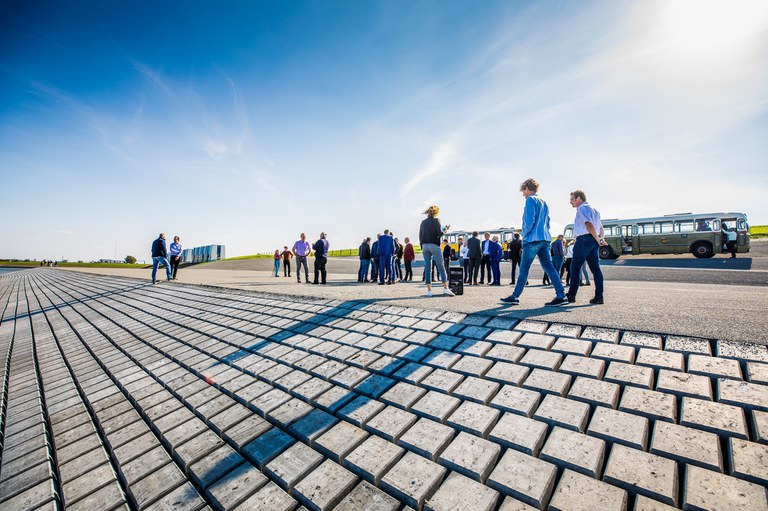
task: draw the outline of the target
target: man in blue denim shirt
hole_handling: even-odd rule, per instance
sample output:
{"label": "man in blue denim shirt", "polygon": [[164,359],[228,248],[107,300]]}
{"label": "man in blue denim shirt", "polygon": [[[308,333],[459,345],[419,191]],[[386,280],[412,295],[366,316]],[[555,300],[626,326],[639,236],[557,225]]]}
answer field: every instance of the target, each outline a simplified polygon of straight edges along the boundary
{"label": "man in blue denim shirt", "polygon": [[543,269],[550,279],[554,286],[556,295],[553,300],[544,304],[553,306],[569,303],[565,296],[565,291],[558,274],[553,265],[550,254],[550,245],[552,238],[549,230],[550,222],[547,204],[536,194],[540,184],[533,178],[529,178],[521,184],[520,190],[525,198],[525,204],[522,225],[522,233],[523,242],[519,276],[513,294],[500,300],[513,305],[519,304],[519,298],[524,289],[532,262],[537,256]]}

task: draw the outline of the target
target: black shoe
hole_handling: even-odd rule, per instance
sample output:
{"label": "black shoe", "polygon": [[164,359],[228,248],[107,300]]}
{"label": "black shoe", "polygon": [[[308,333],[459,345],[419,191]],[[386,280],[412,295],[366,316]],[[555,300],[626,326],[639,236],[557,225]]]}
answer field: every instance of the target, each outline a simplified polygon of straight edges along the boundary
{"label": "black shoe", "polygon": [[582,285],[584,286],[591,286],[591,283],[586,283],[584,284]]}
{"label": "black shoe", "polygon": [[501,298],[500,301],[513,305],[518,305],[519,303],[519,299],[512,296],[510,296],[505,298]]}
{"label": "black shoe", "polygon": [[595,297],[588,302],[591,304],[596,304],[594,305],[600,304],[604,304],[604,299],[601,297]]}
{"label": "black shoe", "polygon": [[549,302],[545,303],[545,306],[557,306],[566,305],[570,303],[568,297],[563,297],[565,298],[556,298],[552,300]]}

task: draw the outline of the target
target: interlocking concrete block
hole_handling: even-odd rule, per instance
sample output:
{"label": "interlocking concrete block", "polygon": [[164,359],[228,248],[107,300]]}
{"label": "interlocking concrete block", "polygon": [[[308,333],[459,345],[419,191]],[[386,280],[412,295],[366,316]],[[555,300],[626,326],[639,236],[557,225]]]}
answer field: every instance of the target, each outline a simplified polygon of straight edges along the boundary
{"label": "interlocking concrete block", "polygon": [[552,395],[546,395],[533,417],[535,419],[544,422],[553,427],[558,426],[580,432],[585,431],[589,414],[590,408],[587,404]]}
{"label": "interlocking concrete block", "polygon": [[650,367],[656,369],[664,369],[674,371],[684,371],[685,361],[683,354],[681,353],[648,348],[639,348],[635,364]]}
{"label": "interlocking concrete block", "polygon": [[451,370],[460,373],[471,376],[482,376],[491,368],[494,362],[488,359],[467,355],[463,355],[451,368]]}
{"label": "interlocking concrete block", "polygon": [[[499,361],[514,363],[518,362],[525,354],[526,350],[521,347],[514,346],[510,344],[497,344],[484,356],[487,358]],[[519,336],[519,333],[511,332],[515,334]]]}
{"label": "interlocking concrete block", "polygon": [[612,361],[609,365],[604,378],[606,381],[610,381],[624,385],[629,385],[647,389],[653,388],[654,376],[654,372],[651,368],[638,366],[621,362]]}
{"label": "interlocking concrete block", "polygon": [[587,434],[600,438],[609,442],[613,442],[637,449],[646,450],[648,441],[649,427],[649,422],[647,418],[602,407],[597,407],[587,430]]}
{"label": "interlocking concrete block", "polygon": [[236,508],[238,511],[242,510],[257,511],[291,511],[295,509],[296,505],[296,501],[274,483],[271,481],[252,495]]}
{"label": "interlocking concrete block", "polygon": [[500,361],[497,361],[491,369],[485,374],[484,378],[504,384],[510,384],[518,386],[525,380],[530,372],[530,368],[512,363]]}
{"label": "interlocking concrete block", "polygon": [[279,389],[274,389],[262,394],[250,402],[250,407],[259,413],[260,415],[265,416],[271,411],[276,409],[291,399],[291,395]]}
{"label": "interlocking concrete block", "polygon": [[720,510],[761,511],[768,509],[768,498],[764,486],[756,484],[692,465],[688,465],[686,469],[685,484],[685,490],[683,498],[683,505],[685,510]]}
{"label": "interlocking concrete block", "polygon": [[541,368],[553,371],[558,369],[564,358],[562,354],[554,352],[535,349],[529,349],[524,356],[520,359],[518,363],[533,368]]}
{"label": "interlocking concrete block", "polygon": [[514,330],[524,332],[541,333],[545,332],[549,325],[546,322],[530,320],[523,320],[514,327]]}
{"label": "interlocking concrete block", "polygon": [[252,463],[262,469],[268,463],[287,448],[294,444],[295,440],[293,438],[277,428],[273,428],[249,443],[242,449],[243,455],[247,457]]}
{"label": "interlocking concrete block", "polygon": [[531,506],[511,497],[505,497],[499,510],[500,511],[537,511],[538,508]]}
{"label": "interlocking concrete block", "polygon": [[314,446],[314,442],[317,438],[336,424],[339,420],[331,415],[319,409],[313,409],[310,413],[293,423],[288,429],[296,437],[308,444]]}
{"label": "interlocking concrete block", "polygon": [[431,373],[434,369],[430,366],[418,363],[409,362],[392,373],[392,377],[398,380],[401,380],[415,385],[420,383],[423,379]]}
{"label": "interlocking concrete block", "polygon": [[685,397],[682,401],[682,410],[680,424],[724,436],[732,436],[738,438],[748,439],[748,433],[744,409],[735,406],[693,398]]}
{"label": "interlocking concrete block", "polygon": [[714,378],[719,377],[739,380],[743,380],[741,368],[737,360],[701,355],[691,354],[688,358],[688,372],[692,374],[698,374]]}
{"label": "interlocking concrete block", "polygon": [[660,392],[631,387],[626,387],[622,396],[621,402],[619,406],[619,410],[644,416],[652,420],[660,420],[672,422],[676,422],[677,416],[677,401],[676,396]]}
{"label": "interlocking concrete block", "polygon": [[208,488],[214,482],[220,479],[229,473],[246,460],[228,445],[224,445],[190,466],[188,470],[191,480],[197,484],[200,488]]}
{"label": "interlocking concrete block", "polygon": [[605,373],[605,361],[598,358],[581,357],[577,355],[568,355],[560,366],[559,372],[569,374],[576,376],[588,376],[591,378],[596,378],[601,379]]}
{"label": "interlocking concrete block", "polygon": [[[516,343],[523,334],[521,332],[504,329],[496,329],[491,332],[485,339],[487,341],[492,341],[496,343],[505,344],[512,344]],[[507,318],[495,318],[490,321],[494,321]]]}
{"label": "interlocking concrete block", "polygon": [[500,496],[498,492],[453,471],[445,480],[437,491],[425,504],[425,510],[432,511],[460,510],[465,511],[493,511]]}
{"label": "interlocking concrete block", "polygon": [[620,386],[617,384],[580,376],[575,379],[568,394],[568,398],[584,402],[594,406],[604,406],[615,409],[618,405],[620,390]]}
{"label": "interlocking concrete block", "polygon": [[422,380],[420,385],[428,389],[439,391],[446,393],[453,391],[461,382],[465,377],[461,374],[441,369],[437,369]]}
{"label": "interlocking concrete block", "polygon": [[420,363],[436,368],[449,369],[461,359],[462,355],[451,351],[435,350],[423,359]]}
{"label": "interlocking concrete block", "polygon": [[563,468],[570,469],[594,478],[599,478],[603,467],[606,450],[605,442],[600,439],[555,426],[540,453],[540,459],[553,463]]}
{"label": "interlocking concrete block", "polygon": [[628,495],[626,491],[582,474],[566,469],[563,474],[554,493],[548,509],[552,511],[588,511],[592,510],[611,511],[626,511],[628,500]]}
{"label": "interlocking concrete block", "polygon": [[541,393],[534,391],[509,385],[505,385],[496,395],[491,402],[490,406],[506,411],[530,417],[538,405],[541,398]]}
{"label": "interlocking concrete block", "polygon": [[488,433],[498,420],[501,414],[499,410],[473,402],[465,401],[457,408],[445,422],[449,425],[454,427],[462,431],[466,431],[483,438],[487,438]]}
{"label": "interlocking concrete block", "polygon": [[487,438],[500,444],[505,447],[511,448],[533,456],[537,456],[543,444],[548,429],[545,423],[522,416],[509,413],[505,413],[494,427]]}
{"label": "interlocking concrete block", "polygon": [[552,335],[548,335],[532,333],[526,333],[517,341],[516,345],[530,348],[534,348],[542,350],[549,350],[555,342],[556,338]]}
{"label": "interlocking concrete block", "polygon": [[341,421],[319,437],[314,443],[313,447],[330,458],[338,462],[343,461],[347,454],[353,450],[359,445],[368,437],[368,433],[361,429],[345,421]]}
{"label": "interlocking concrete block", "polygon": [[439,456],[438,462],[449,469],[463,474],[480,482],[484,482],[498,459],[502,448],[497,444],[465,432],[461,432]]}
{"label": "interlocking concrete block", "polygon": [[759,363],[751,361],[747,363],[747,370],[748,380],[753,383],[757,383],[765,385],[768,384],[768,363]]}
{"label": "interlocking concrete block", "polygon": [[605,343],[596,343],[596,344],[590,356],[594,358],[602,359],[608,361],[617,361],[632,364],[635,359],[635,348],[631,346],[627,346]]}
{"label": "interlocking concrete block", "polygon": [[735,438],[729,438],[730,471],[731,475],[768,487],[768,445]]}
{"label": "interlocking concrete block", "polygon": [[392,406],[388,406],[373,417],[365,424],[364,428],[392,442],[396,442],[403,433],[412,425],[416,422],[417,416],[411,413]]}
{"label": "interlocking concrete block", "polygon": [[348,390],[338,386],[332,386],[332,387],[313,400],[313,404],[330,413],[335,413],[355,398],[356,394]]}
{"label": "interlocking concrete block", "polygon": [[128,485],[172,461],[163,447],[157,444],[154,448],[144,453],[137,456],[129,461],[120,460],[120,470],[128,483]]}
{"label": "interlocking concrete block", "polygon": [[57,494],[51,477],[44,481],[26,490],[1,502],[3,507],[11,510],[22,509],[39,509],[45,506],[53,510],[58,509],[58,505],[53,501]]}
{"label": "interlocking concrete block", "polygon": [[755,411],[751,411],[753,428],[752,430],[753,438],[758,442],[768,444],[768,412]]}
{"label": "interlocking concrete block", "polygon": [[348,367],[328,379],[332,382],[345,388],[353,388],[372,375],[370,372],[356,367]]}
{"label": "interlocking concrete block", "polygon": [[427,392],[425,389],[409,383],[403,382],[399,382],[385,393],[381,396],[381,400],[388,403],[407,410],[419,399]]}
{"label": "interlocking concrete block", "polygon": [[536,391],[557,396],[565,396],[569,389],[572,377],[569,375],[542,369],[534,369],[523,383],[523,387]]}
{"label": "interlocking concrete block", "polygon": [[393,444],[376,436],[371,436],[346,456],[343,462],[344,466],[359,476],[373,484],[378,486],[383,475],[388,472],[390,468],[394,466],[402,456],[405,451],[404,449]]}
{"label": "interlocking concrete block", "polygon": [[567,337],[560,337],[549,350],[561,353],[567,356],[570,355],[576,355],[586,357],[591,353],[593,347],[593,343],[589,341],[576,339]]}
{"label": "interlocking concrete block", "polygon": [[517,499],[538,509],[543,509],[547,504],[554,489],[558,468],[554,465],[523,453],[508,449],[487,480],[487,485],[503,494]]}
{"label": "interlocking concrete block", "polygon": [[370,511],[397,511],[400,506],[400,502],[366,481],[361,481],[334,509],[334,511],[359,511],[363,510]]}
{"label": "interlocking concrete block", "polygon": [[276,457],[270,462],[265,465],[264,471],[284,489],[288,491],[305,476],[311,471],[318,467],[323,460],[323,456],[319,453],[303,443],[295,443]]}
{"label": "interlocking concrete block", "polygon": [[678,506],[678,474],[677,463],[672,460],[620,445],[614,444],[608,460],[603,478],[605,482],[624,489],[632,494],[643,495],[673,506]]}
{"label": "interlocking concrete block", "polygon": [[353,488],[358,480],[354,474],[329,459],[325,462],[296,485],[294,492],[307,508],[316,511],[327,511],[334,508]]}
{"label": "interlocking concrete block", "polygon": [[270,429],[270,424],[265,420],[255,415],[251,415],[240,422],[229,428],[224,431],[223,435],[225,439],[232,443],[238,448],[242,447]]}
{"label": "interlocking concrete block", "polygon": [[677,508],[657,501],[649,498],[642,495],[638,495],[635,501],[634,511],[676,511]]}
{"label": "interlocking concrete block", "polygon": [[312,406],[297,398],[293,398],[283,404],[267,413],[267,415],[272,421],[274,423],[284,428],[288,427],[289,425],[305,416],[313,410]]}
{"label": "interlocking concrete block", "polygon": [[710,342],[706,339],[671,335],[667,337],[665,345],[665,351],[672,351],[687,354],[692,354],[711,355],[712,353]]}
{"label": "interlocking concrete block", "polygon": [[719,440],[715,434],[661,421],[656,421],[651,442],[650,452],[664,456],[685,463],[697,465],[712,470],[723,471],[723,460]]}
{"label": "interlocking concrete block", "polygon": [[656,390],[676,395],[680,397],[686,396],[709,400],[712,400],[712,389],[710,379],[705,376],[666,370],[662,369],[659,373],[656,386]]}
{"label": "interlocking concrete block", "polygon": [[733,358],[739,360],[748,360],[760,362],[768,362],[768,346],[760,344],[738,341],[732,341],[718,340],[716,346],[717,356],[724,358]]}
{"label": "interlocking concrete block", "polygon": [[457,398],[434,391],[430,391],[414,405],[412,407],[413,412],[420,416],[431,418],[440,422],[444,422],[456,409],[460,405],[461,401]]}
{"label": "interlocking concrete block", "polygon": [[493,343],[489,342],[472,339],[467,339],[456,347],[455,351],[463,354],[467,354],[482,357],[493,347]]}
{"label": "interlocking concrete block", "polygon": [[557,323],[553,323],[546,329],[546,334],[551,335],[558,337],[578,338],[582,330],[582,327],[578,325]]}
{"label": "interlocking concrete block", "polygon": [[381,486],[384,490],[400,499],[416,509],[421,509],[425,502],[437,489],[447,472],[445,468],[414,453],[408,452],[381,480]]}
{"label": "interlocking concrete block", "polygon": [[186,479],[177,466],[171,463],[164,466],[158,470],[143,478],[131,485],[129,489],[131,494],[140,508],[144,508],[150,503],[169,493],[180,485]]}
{"label": "interlocking concrete block", "polygon": [[663,342],[660,335],[638,332],[629,331],[624,333],[619,344],[632,346],[652,348],[661,350]]}
{"label": "interlocking concrete block", "polygon": [[349,403],[339,410],[339,416],[347,420],[358,427],[363,427],[371,418],[384,409],[386,405],[378,401],[362,396],[360,396]]}
{"label": "interlocking concrete block", "polygon": [[256,491],[266,485],[269,480],[258,469],[249,463],[242,463],[217,481],[207,488],[206,493],[207,497],[212,500],[215,505],[222,509],[233,509]]}
{"label": "interlocking concrete block", "polygon": [[615,329],[602,328],[596,327],[587,327],[582,333],[580,337],[582,339],[613,344],[617,344],[620,336],[620,331]]}
{"label": "interlocking concrete block", "polygon": [[450,427],[426,418],[421,418],[404,433],[398,440],[398,444],[412,451],[433,461],[437,460],[439,454],[446,448],[453,438],[456,433],[454,429]]}
{"label": "interlocking concrete block", "polygon": [[444,350],[448,351],[452,350],[464,340],[463,338],[452,335],[442,334],[437,337],[428,343],[429,347],[438,350]]}
{"label": "interlocking concrete block", "polygon": [[453,395],[468,400],[483,404],[487,404],[490,400],[498,391],[500,387],[499,383],[494,382],[472,376],[468,376],[452,393]]}
{"label": "interlocking concrete block", "polygon": [[717,401],[724,403],[760,411],[768,411],[768,385],[763,385],[727,379],[718,378],[717,383],[718,394]]}

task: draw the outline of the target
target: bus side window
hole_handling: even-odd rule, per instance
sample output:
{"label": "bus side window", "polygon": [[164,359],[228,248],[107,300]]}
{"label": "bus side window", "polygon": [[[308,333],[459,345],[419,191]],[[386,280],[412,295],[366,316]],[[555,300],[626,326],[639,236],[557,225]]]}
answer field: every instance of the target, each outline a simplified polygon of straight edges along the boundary
{"label": "bus side window", "polygon": [[695,230],[694,227],[694,222],[691,220],[682,220],[676,224],[677,230],[679,232],[684,232],[703,231],[708,230],[703,220],[696,220]]}
{"label": "bus side window", "polygon": [[738,224],[737,230],[740,231],[745,231],[747,230],[747,226],[746,222],[743,218],[739,218],[741,219],[738,219]]}

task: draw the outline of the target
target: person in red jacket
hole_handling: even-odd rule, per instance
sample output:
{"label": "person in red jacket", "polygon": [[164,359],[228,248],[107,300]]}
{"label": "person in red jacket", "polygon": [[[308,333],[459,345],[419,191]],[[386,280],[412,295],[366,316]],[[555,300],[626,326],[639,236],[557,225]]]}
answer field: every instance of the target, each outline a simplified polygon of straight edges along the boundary
{"label": "person in red jacket", "polygon": [[412,263],[415,258],[415,254],[413,246],[410,242],[409,238],[407,237],[404,239],[405,245],[403,253],[403,258],[405,265],[405,275],[403,281],[412,281],[413,275],[412,267]]}

